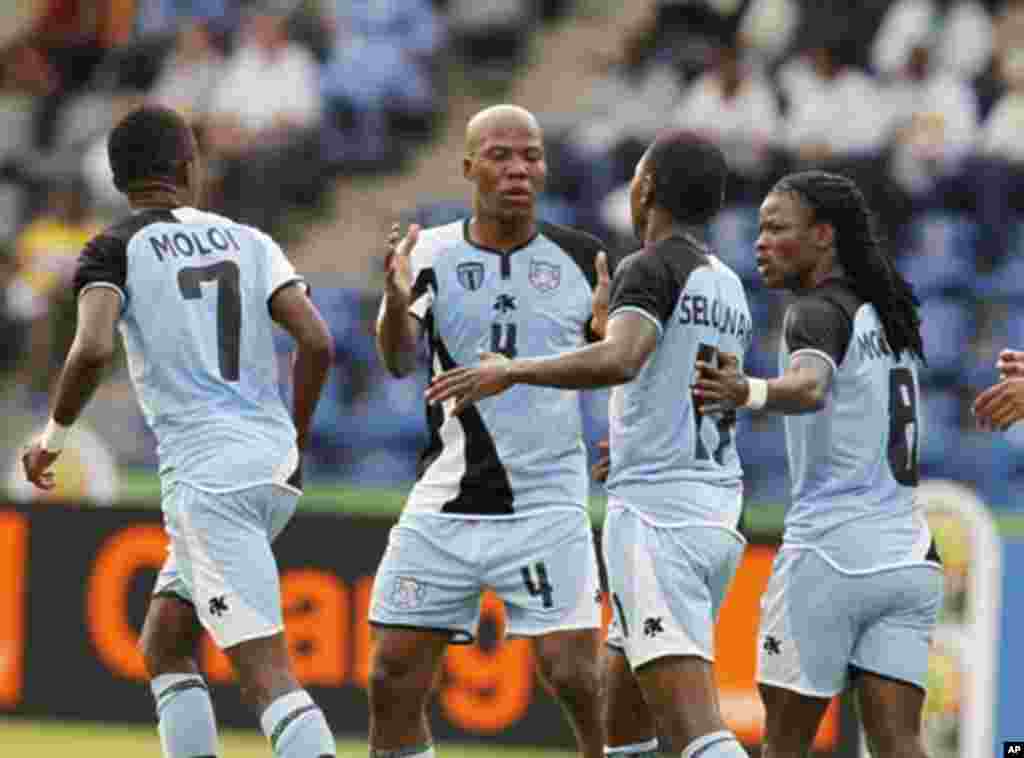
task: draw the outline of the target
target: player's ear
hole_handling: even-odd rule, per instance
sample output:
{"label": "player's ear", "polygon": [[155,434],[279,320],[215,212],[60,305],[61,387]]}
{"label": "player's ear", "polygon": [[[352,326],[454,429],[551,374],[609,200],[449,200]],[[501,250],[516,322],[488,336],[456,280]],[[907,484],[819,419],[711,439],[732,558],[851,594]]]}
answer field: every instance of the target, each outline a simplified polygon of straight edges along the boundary
{"label": "player's ear", "polygon": [[817,246],[822,249],[830,249],[834,244],[835,231],[834,227],[831,223],[821,222],[817,222],[814,228],[814,237]]}
{"label": "player's ear", "polygon": [[467,153],[463,158],[463,174],[465,179],[472,181],[473,179],[473,169],[474,163],[473,156]]}

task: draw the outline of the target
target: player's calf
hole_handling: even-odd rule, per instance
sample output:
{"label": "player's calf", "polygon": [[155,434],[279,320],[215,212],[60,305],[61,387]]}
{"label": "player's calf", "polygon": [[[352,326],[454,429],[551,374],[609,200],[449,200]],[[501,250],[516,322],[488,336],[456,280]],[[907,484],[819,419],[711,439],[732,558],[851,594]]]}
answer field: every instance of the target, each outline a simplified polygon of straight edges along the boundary
{"label": "player's calf", "polygon": [[602,718],[602,686],[599,658],[599,638],[597,629],[586,629],[550,633],[535,640],[539,674],[571,719],[581,754],[590,758],[599,758],[603,755],[605,742]]}
{"label": "player's calf", "polygon": [[608,646],[604,651],[603,662],[604,723],[607,745],[604,755],[617,758],[654,758],[658,753],[658,743],[655,726],[649,710],[625,656],[619,649]]}
{"label": "player's calf", "polygon": [[155,596],[148,609],[139,644],[151,681],[150,686],[155,700],[159,733],[165,758],[212,758],[218,754],[217,730],[212,704],[206,684],[198,671],[194,655],[200,628],[192,605],[177,597]]}

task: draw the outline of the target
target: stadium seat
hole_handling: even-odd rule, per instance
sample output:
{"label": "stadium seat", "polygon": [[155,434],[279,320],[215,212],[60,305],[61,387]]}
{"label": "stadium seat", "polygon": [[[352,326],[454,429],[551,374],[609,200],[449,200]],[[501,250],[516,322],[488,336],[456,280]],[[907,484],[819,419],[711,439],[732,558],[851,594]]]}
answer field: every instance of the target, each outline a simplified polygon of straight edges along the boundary
{"label": "stadium seat", "polygon": [[712,222],[709,231],[710,241],[718,256],[726,263],[743,279],[748,282],[757,281],[757,269],[754,250],[758,227],[758,210],[752,206],[736,206],[724,209]]}
{"label": "stadium seat", "polygon": [[975,332],[975,321],[973,309],[965,302],[955,298],[936,296],[925,299],[921,306],[922,334],[927,362],[921,373],[923,382],[935,384],[944,384],[957,380],[966,364],[965,346],[971,342]]}
{"label": "stadium seat", "polygon": [[972,290],[977,298],[998,298],[1016,300],[1024,299],[1024,221],[1018,220],[1012,228],[1009,253],[993,270],[986,274],[979,274],[974,281]]}
{"label": "stadium seat", "polygon": [[942,212],[928,212],[920,215],[911,222],[909,237],[910,249],[898,259],[898,268],[913,284],[919,295],[923,297],[955,291],[969,289],[974,276],[974,251],[976,236],[976,228],[973,223],[958,215]]}

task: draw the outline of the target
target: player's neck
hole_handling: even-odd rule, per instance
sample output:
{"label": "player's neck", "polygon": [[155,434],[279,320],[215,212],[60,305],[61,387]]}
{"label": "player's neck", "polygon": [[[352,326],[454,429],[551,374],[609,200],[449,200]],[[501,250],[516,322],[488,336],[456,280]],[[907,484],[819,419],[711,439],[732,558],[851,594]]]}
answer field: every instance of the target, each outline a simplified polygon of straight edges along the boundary
{"label": "player's neck", "polygon": [[687,237],[700,236],[696,226],[684,224],[677,221],[656,207],[649,212],[644,238],[645,245],[652,246],[672,237]]}
{"label": "player's neck", "polygon": [[482,247],[504,251],[516,249],[528,243],[537,233],[536,218],[531,215],[526,217],[513,219],[502,219],[474,214],[468,226],[470,241]]}
{"label": "player's neck", "polygon": [[808,291],[819,287],[828,281],[845,277],[846,273],[841,264],[835,259],[823,261],[824,265],[812,269],[804,279],[800,291]]}
{"label": "player's neck", "polygon": [[173,209],[189,204],[185,197],[187,193],[163,184],[142,187],[135,191],[128,193],[128,200],[133,210],[154,209]]}

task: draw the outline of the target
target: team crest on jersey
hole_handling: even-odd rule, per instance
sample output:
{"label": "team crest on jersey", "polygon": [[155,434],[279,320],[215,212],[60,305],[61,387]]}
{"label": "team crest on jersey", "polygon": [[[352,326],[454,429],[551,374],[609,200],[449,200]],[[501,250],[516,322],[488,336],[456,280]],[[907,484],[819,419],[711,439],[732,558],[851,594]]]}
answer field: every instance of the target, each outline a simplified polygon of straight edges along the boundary
{"label": "team crest on jersey", "polygon": [[392,601],[395,606],[404,609],[415,609],[422,605],[426,592],[426,587],[413,578],[400,576],[395,579],[392,595]]}
{"label": "team crest on jersey", "polygon": [[541,292],[549,292],[555,289],[560,285],[561,277],[561,266],[543,261],[535,260],[531,260],[528,278],[531,285]]}
{"label": "team crest on jersey", "polygon": [[456,272],[459,283],[467,290],[474,291],[480,288],[483,284],[485,271],[483,263],[477,262],[467,262],[456,265]]}

